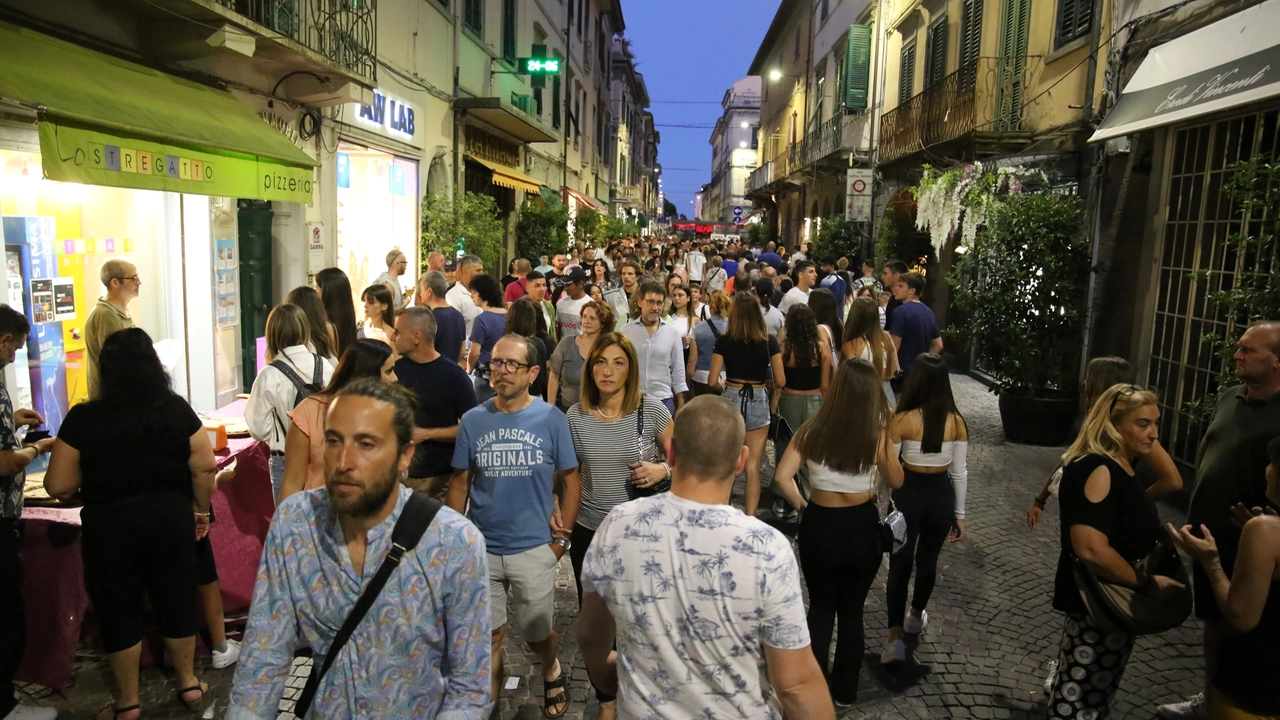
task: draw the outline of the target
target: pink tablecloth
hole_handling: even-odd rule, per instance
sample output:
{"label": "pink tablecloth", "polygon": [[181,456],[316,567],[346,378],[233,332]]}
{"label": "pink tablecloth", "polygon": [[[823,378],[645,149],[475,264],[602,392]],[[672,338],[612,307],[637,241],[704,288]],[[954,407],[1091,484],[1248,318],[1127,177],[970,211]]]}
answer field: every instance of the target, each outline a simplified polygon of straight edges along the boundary
{"label": "pink tablecloth", "polygon": [[[17,679],[56,689],[67,686],[89,601],[84,585],[80,543],[80,509],[27,507],[23,512],[24,530],[23,555],[28,641]],[[211,526],[210,535],[217,564],[225,611],[231,613],[248,608],[264,541],[275,508],[269,473],[269,450],[265,444],[249,439],[230,439],[228,448],[217,453],[219,469],[237,459],[237,477],[217,490],[212,501],[216,522]],[[235,415],[235,405],[224,410],[224,415]]]}

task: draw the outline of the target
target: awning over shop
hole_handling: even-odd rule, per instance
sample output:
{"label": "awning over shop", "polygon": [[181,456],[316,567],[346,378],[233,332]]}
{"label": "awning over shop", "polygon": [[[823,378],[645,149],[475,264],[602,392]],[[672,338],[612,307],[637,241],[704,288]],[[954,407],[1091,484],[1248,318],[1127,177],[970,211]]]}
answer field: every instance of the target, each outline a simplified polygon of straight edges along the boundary
{"label": "awning over shop", "polygon": [[1185,120],[1280,95],[1280,0],[1268,0],[1157,47],[1150,52],[1123,91],[1116,105],[1089,141],[1095,142]]}
{"label": "awning over shop", "polygon": [[316,162],[257,116],[251,109],[229,93],[4,22],[0,24],[0,98],[34,108],[37,112],[44,174],[50,180],[188,193],[311,203]]}
{"label": "awning over shop", "polygon": [[599,212],[608,215],[610,212],[607,206],[586,194],[572,188],[565,187],[564,190],[568,195],[574,197],[580,204],[585,204]]}
{"label": "awning over shop", "polygon": [[498,163],[481,159],[473,156],[468,156],[469,160],[479,163],[492,171],[492,182],[497,185],[511,189],[524,191],[528,193],[539,193],[541,189],[541,183],[517,169]]}

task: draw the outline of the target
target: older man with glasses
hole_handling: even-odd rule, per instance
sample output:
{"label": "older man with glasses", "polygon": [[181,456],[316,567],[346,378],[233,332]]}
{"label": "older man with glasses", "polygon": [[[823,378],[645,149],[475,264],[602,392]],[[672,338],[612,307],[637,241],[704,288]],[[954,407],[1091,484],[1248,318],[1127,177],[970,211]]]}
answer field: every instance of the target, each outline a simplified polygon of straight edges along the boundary
{"label": "older man with glasses", "polygon": [[[537,351],[530,339],[509,333],[494,345],[489,362],[494,397],[464,414],[459,424],[452,463],[454,469],[447,500],[449,506],[462,513],[470,502],[468,517],[482,531],[488,552],[493,663],[493,697],[496,702],[502,683],[502,645],[508,625],[508,605],[515,630],[540,660],[544,684],[544,708],[548,717],[561,717],[568,709],[568,675],[557,659],[559,636],[553,631],[556,564],[569,548],[568,531],[576,521],[580,495],[578,463],[565,414],[528,392],[539,372]],[[559,480],[563,479],[558,526],[565,537],[552,539],[553,491]]]}
{"label": "older man with glasses", "polygon": [[623,326],[620,332],[630,340],[636,349],[640,368],[640,390],[663,402],[673,416],[684,403],[683,395],[688,389],[683,350],[683,333],[673,325],[662,321],[661,317],[666,295],[663,285],[647,280],[638,290],[639,299],[634,301],[633,306],[638,306],[639,317]]}
{"label": "older man with glasses", "polygon": [[84,325],[87,362],[87,379],[89,398],[96,394],[98,380],[98,359],[104,342],[112,333],[136,326],[128,310],[128,304],[139,295],[141,281],[136,266],[126,260],[114,258],[103,263],[100,272],[100,279],[107,291],[106,296],[99,299]]}

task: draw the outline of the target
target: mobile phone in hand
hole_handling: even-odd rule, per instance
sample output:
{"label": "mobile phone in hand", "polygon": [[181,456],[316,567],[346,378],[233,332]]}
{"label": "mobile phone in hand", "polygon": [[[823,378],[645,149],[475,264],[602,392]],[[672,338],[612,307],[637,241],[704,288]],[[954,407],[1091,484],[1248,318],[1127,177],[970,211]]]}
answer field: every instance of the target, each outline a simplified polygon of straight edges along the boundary
{"label": "mobile phone in hand", "polygon": [[25,435],[24,442],[28,444],[33,444],[39,441],[52,437],[52,434],[47,430],[34,430],[29,432]]}

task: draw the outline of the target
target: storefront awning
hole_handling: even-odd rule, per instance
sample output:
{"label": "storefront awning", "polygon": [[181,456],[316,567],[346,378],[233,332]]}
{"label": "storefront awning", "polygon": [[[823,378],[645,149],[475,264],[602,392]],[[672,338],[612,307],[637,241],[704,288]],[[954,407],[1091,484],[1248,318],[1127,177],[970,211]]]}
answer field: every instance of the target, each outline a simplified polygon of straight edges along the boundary
{"label": "storefront awning", "polygon": [[528,193],[539,193],[541,189],[540,183],[517,169],[498,163],[481,159],[473,156],[468,156],[469,160],[479,163],[492,171],[492,182],[497,185],[516,190],[522,190]]}
{"label": "storefront awning", "polygon": [[229,93],[0,21],[0,97],[37,110],[44,174],[50,180],[188,193],[311,203],[314,167],[318,164]]}
{"label": "storefront awning", "polygon": [[1197,117],[1280,95],[1280,0],[1268,0],[1157,47],[1149,53],[1123,91],[1116,105],[1089,141],[1095,142]]}
{"label": "storefront awning", "polygon": [[572,188],[565,187],[564,190],[567,194],[577,199],[578,203],[585,204],[599,212],[608,215],[610,212],[607,206],[588,195]]}

